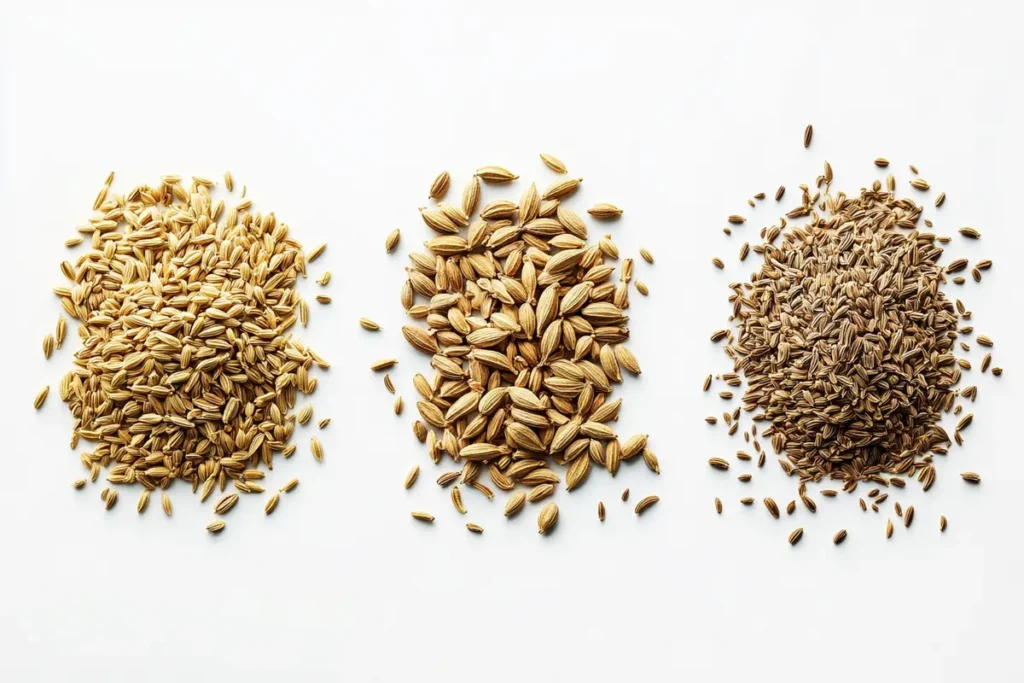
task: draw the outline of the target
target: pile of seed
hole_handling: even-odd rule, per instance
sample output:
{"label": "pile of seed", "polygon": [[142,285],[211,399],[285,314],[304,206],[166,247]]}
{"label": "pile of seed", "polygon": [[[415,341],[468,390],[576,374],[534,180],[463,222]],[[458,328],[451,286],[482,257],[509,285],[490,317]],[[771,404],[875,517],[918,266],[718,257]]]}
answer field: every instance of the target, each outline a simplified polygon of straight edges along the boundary
{"label": "pile of seed", "polygon": [[[720,376],[732,387],[747,381],[741,404],[745,411],[756,411],[753,420],[771,422],[760,434],[770,438],[784,472],[800,480],[800,497],[811,510],[805,484],[827,479],[842,482],[842,489],[852,492],[862,480],[903,486],[902,476],[917,477],[926,491],[935,482],[934,454],[945,454],[952,440],[938,423],[945,411],[962,412],[956,398],[975,400],[976,386],[959,387],[962,372],[972,369],[968,360],[955,356],[955,347],[970,348],[960,337],[974,332],[971,325],[958,326],[972,316],[961,301],[951,302],[942,291],[948,276],[968,268],[967,259],[956,259],[944,267],[938,263],[950,238],[931,233],[932,221],[921,219],[923,207],[912,199],[898,197],[891,173],[884,188],[879,180],[856,196],[831,191],[832,169],[827,162],[814,190],[803,185],[802,203],[785,214],[788,219],[808,219],[805,225],[787,227],[786,219],[761,231],[762,242],[751,249],[764,258],[748,282],[731,284],[734,328],[714,332],[712,342],[726,340],[725,351],[734,361],[734,372]],[[952,438],[959,444],[973,416],[962,417]],[[917,192],[928,192],[930,184],[916,176],[910,182]],[[992,262],[984,260],[971,269],[976,282]],[[735,434],[739,411],[723,414]],[[971,227],[959,229],[964,238],[978,239],[981,235]],[[712,457],[710,466],[728,470],[728,460]],[[756,440],[756,423],[753,430],[760,467],[765,461]],[[729,223],[742,226],[743,216],[729,216]],[[991,340],[979,334],[977,344],[991,347]],[[986,354],[980,372],[988,370],[992,355]],[[744,242],[739,259],[744,260],[751,248]],[[964,480],[974,483],[975,473],[965,473]],[[935,200],[936,208],[944,203],[944,192]],[[778,519],[778,507],[765,503]],[[877,166],[888,167],[888,160],[877,159]],[[705,392],[711,387],[711,375],[704,383]],[[803,141],[810,145],[810,126]],[[786,191],[779,187],[777,202]]]}
{"label": "pile of seed", "polygon": [[[640,374],[640,364],[626,346],[630,282],[645,296],[648,288],[633,279],[633,258],[625,259],[617,282],[610,262],[619,258],[619,250],[608,235],[589,245],[587,222],[565,203],[583,179],[561,178],[541,193],[533,182],[515,199],[497,199],[478,209],[481,181],[502,186],[519,178],[502,167],[479,168],[456,205],[443,202],[451,180],[446,172],[437,177],[429,192],[437,207],[421,209],[422,220],[438,235],[426,243],[426,252],[412,252],[400,299],[409,316],[423,323],[403,326],[403,335],[413,347],[430,357],[432,379],[418,373],[413,381],[420,397],[414,431],[436,464],[447,455],[462,468],[441,475],[437,483],[447,485],[460,481],[490,498],[493,491],[480,480],[485,471],[492,484],[505,492],[524,486],[509,498],[505,516],[517,514],[528,501],[536,503],[551,496],[562,479],[551,465],[565,466],[565,488],[570,491],[584,484],[593,466],[604,468],[614,477],[622,462],[640,455],[652,471],[659,472],[658,458],[647,448],[647,435],[639,433],[621,442],[611,424],[617,419],[622,399],[611,400],[612,387],[623,380],[623,372]],[[587,211],[596,220],[615,220],[623,212],[612,204],[601,203]],[[539,516],[539,530],[545,534],[557,521],[557,506],[550,504]],[[542,154],[542,161],[559,175],[565,173],[564,163]],[[461,492],[456,484],[451,492],[454,506],[465,513]],[[387,250],[392,252],[398,241],[397,231],[387,238]],[[637,508],[637,514],[656,502],[656,498]],[[641,257],[653,264],[653,256],[644,249]],[[417,519],[433,520],[430,514],[416,512]]]}
{"label": "pile of seed", "polygon": [[[317,386],[311,367],[327,368],[329,364],[288,332],[301,319],[304,325],[308,309],[295,290],[296,277],[305,276],[307,262],[324,251],[321,246],[307,259],[285,225],[270,214],[252,213],[249,198],[232,207],[211,197],[212,180],[195,178],[186,186],[175,176],[165,176],[157,186],[138,186],[125,195],[108,196],[112,174],[95,202],[99,214],[78,230],[91,237],[91,250],[60,266],[69,283],[54,290],[67,314],[78,321],[82,347],[74,354],[73,367],[60,382],[60,394],[74,417],[72,449],[83,439],[92,447],[80,457],[93,482],[106,467],[112,485],[140,484],[145,488],[137,509],[145,510],[151,490],[166,489],[176,480],[182,480],[205,499],[216,489],[224,491],[229,481],[243,494],[262,493],[263,468],[272,468],[275,454],[290,456],[296,447],[288,444],[297,420],[291,412],[298,393],[310,394]],[[238,501],[233,493],[218,501],[216,512],[223,515]],[[109,509],[118,498],[114,489],[102,496]],[[268,515],[279,502],[275,493],[265,507]],[[163,509],[170,515],[170,499],[163,493]],[[60,340],[66,327],[62,317],[57,329]],[[234,189],[230,175],[224,176],[228,191]],[[224,526],[214,523],[209,530],[218,533]],[[70,248],[83,241],[78,237],[68,242]]]}

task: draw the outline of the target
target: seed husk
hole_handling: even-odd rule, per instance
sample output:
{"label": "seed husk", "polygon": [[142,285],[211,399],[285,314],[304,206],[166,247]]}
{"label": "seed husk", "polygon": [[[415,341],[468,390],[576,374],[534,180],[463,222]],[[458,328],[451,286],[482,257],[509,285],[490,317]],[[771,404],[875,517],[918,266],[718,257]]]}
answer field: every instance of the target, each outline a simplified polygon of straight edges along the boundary
{"label": "seed husk", "polygon": [[548,503],[542,510],[539,515],[537,520],[538,528],[540,534],[547,534],[554,528],[557,523],[559,509],[555,503]]}
{"label": "seed husk", "polygon": [[657,503],[661,499],[655,495],[645,496],[641,501],[640,500],[637,504],[634,511],[636,515],[641,515],[646,510]]}
{"label": "seed husk", "polygon": [[789,534],[788,541],[789,545],[795,545],[801,540],[803,533],[803,527],[798,527]]}

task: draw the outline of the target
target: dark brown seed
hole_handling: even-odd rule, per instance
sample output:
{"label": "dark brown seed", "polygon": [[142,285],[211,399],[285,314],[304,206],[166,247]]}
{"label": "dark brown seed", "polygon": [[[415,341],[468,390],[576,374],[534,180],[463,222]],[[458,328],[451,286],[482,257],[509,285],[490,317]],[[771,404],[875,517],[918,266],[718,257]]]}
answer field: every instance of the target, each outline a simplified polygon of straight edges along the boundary
{"label": "dark brown seed", "polygon": [[894,510],[897,516],[898,516],[902,517],[903,513],[903,511],[902,507],[898,501],[894,503]]}
{"label": "dark brown seed", "polygon": [[906,510],[904,516],[904,523],[905,527],[909,527],[913,521],[914,513],[914,506],[909,506]]}
{"label": "dark brown seed", "polygon": [[753,504],[754,500],[752,497],[746,497],[740,499],[741,504],[748,506]]}
{"label": "dark brown seed", "polygon": [[780,201],[784,195],[786,190],[785,186],[780,185],[775,194],[775,200]]}
{"label": "dark brown seed", "polygon": [[791,515],[795,513],[796,507],[796,500],[792,500],[787,504],[786,509],[787,515]]}
{"label": "dark brown seed", "polygon": [[776,519],[780,519],[780,514],[778,506],[772,498],[766,497],[763,501],[765,506],[768,510],[771,515]]}
{"label": "dark brown seed", "polygon": [[807,149],[810,145],[812,140],[813,132],[813,126],[809,124],[805,129],[803,137],[803,146]]}

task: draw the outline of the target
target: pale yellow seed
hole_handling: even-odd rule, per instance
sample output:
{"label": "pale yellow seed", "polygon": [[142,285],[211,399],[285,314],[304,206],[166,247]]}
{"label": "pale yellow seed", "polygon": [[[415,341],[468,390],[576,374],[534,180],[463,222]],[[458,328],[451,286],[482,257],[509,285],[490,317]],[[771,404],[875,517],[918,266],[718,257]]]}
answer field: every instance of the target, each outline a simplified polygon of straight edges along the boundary
{"label": "pale yellow seed", "polygon": [[298,486],[299,482],[298,478],[293,478],[286,483],[280,490],[282,492],[289,492]]}
{"label": "pale yellow seed", "polygon": [[377,361],[370,366],[371,370],[378,371],[390,368],[397,364],[397,359],[391,358],[386,358]]}
{"label": "pale yellow seed", "polygon": [[54,348],[55,342],[53,334],[46,334],[44,337],[42,347],[45,359],[49,359],[51,355]]}
{"label": "pale yellow seed", "polygon": [[552,155],[541,153],[540,158],[542,161],[548,168],[557,173],[566,173],[567,169],[563,162]]}
{"label": "pale yellow seed", "polygon": [[268,500],[264,508],[266,516],[270,514],[276,509],[280,499],[280,493],[274,493]]}
{"label": "pale yellow seed", "polygon": [[622,215],[623,211],[621,208],[609,203],[598,203],[586,211],[593,217],[599,219],[607,219],[616,218]]}
{"label": "pale yellow seed", "polygon": [[540,534],[546,534],[554,528],[557,523],[559,510],[557,504],[553,503],[548,503],[542,510],[539,515],[537,520],[538,528]]}
{"label": "pale yellow seed", "polygon": [[48,395],[49,390],[49,386],[47,384],[37,395],[34,401],[34,408],[38,410],[42,407]]}
{"label": "pale yellow seed", "polygon": [[413,511],[411,514],[413,518],[419,521],[431,523],[435,520],[434,516],[426,512],[422,511]]}
{"label": "pale yellow seed", "polygon": [[73,482],[73,487],[76,489],[82,489],[86,484],[88,482],[84,479],[78,479]]}
{"label": "pale yellow seed", "polygon": [[396,415],[401,415],[403,407],[403,401],[401,396],[399,396],[395,399],[393,408]]}
{"label": "pale yellow seed", "polygon": [[653,256],[650,251],[645,248],[640,248],[639,252],[641,256],[644,260],[650,264],[654,264],[654,260]]}
{"label": "pale yellow seed", "polygon": [[70,248],[80,245],[84,240],[79,237],[74,238],[70,238],[64,241],[65,247]]}
{"label": "pale yellow seed", "polygon": [[66,336],[67,328],[67,323],[63,317],[59,317],[56,325],[55,334],[55,342],[56,348],[61,348]]}
{"label": "pale yellow seed", "polygon": [[227,524],[222,520],[217,520],[207,525],[206,530],[212,534],[218,534],[223,531]]}
{"label": "pale yellow seed", "polygon": [[469,531],[477,534],[481,534],[484,530],[481,526],[474,523],[467,523],[466,526]]}
{"label": "pale yellow seed", "polygon": [[431,185],[429,193],[429,197],[433,199],[442,199],[448,190],[450,183],[450,175],[447,171],[443,171],[436,177]]}
{"label": "pale yellow seed", "polygon": [[137,503],[137,511],[140,515],[147,509],[149,501],[150,495],[150,490],[143,490],[141,494]]}
{"label": "pale yellow seed", "polygon": [[308,423],[311,418],[313,413],[313,409],[311,404],[305,404],[299,411],[297,415],[297,420],[299,424],[304,424]]}
{"label": "pale yellow seed", "polygon": [[649,295],[649,290],[647,285],[640,280],[636,280],[634,284],[638,292],[645,296]]}
{"label": "pale yellow seed", "polygon": [[233,191],[234,186],[232,174],[228,170],[224,174],[224,183],[226,188],[229,192]]}
{"label": "pale yellow seed", "polygon": [[420,470],[419,465],[415,465],[410,470],[406,476],[404,483],[404,489],[410,489],[414,485],[418,477]]}
{"label": "pale yellow seed", "polygon": [[312,437],[310,444],[312,453],[315,459],[322,462],[323,458],[323,450],[322,446],[320,442],[316,437]]}
{"label": "pale yellow seed", "polygon": [[312,250],[306,258],[306,263],[311,263],[321,256],[325,251],[327,247],[327,243],[324,243]]}
{"label": "pale yellow seed", "polygon": [[172,505],[171,500],[169,496],[165,490],[161,497],[161,505],[163,510],[167,516],[171,516],[172,512]]}
{"label": "pale yellow seed", "polygon": [[359,319],[359,323],[362,328],[366,330],[373,331],[378,331],[381,329],[379,324],[368,318],[363,317]]}
{"label": "pale yellow seed", "polygon": [[391,253],[396,248],[400,241],[401,234],[399,229],[396,229],[387,236],[385,244],[386,253]]}

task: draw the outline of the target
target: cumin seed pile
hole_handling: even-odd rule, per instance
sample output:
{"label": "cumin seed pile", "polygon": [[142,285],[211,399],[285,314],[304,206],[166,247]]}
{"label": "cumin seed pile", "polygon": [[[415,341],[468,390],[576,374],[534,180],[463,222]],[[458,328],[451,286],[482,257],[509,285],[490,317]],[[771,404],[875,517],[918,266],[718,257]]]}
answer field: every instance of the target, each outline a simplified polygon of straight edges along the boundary
{"label": "cumin seed pile", "polygon": [[[285,225],[272,214],[250,213],[251,200],[244,199],[231,209],[211,197],[212,180],[195,177],[187,187],[175,176],[165,176],[157,186],[138,186],[125,195],[108,196],[112,173],[95,201],[99,215],[78,231],[91,237],[91,248],[74,261],[60,265],[69,283],[54,290],[67,314],[78,321],[82,343],[59,389],[74,418],[72,449],[84,438],[92,448],[80,456],[93,481],[109,466],[107,481],[114,485],[140,484],[145,488],[137,506],[140,514],[146,509],[150,490],[166,489],[179,479],[206,498],[217,488],[223,492],[230,480],[240,493],[262,493],[263,468],[272,469],[275,454],[290,456],[296,448],[288,443],[295,427],[294,407],[298,393],[312,394],[318,381],[310,375],[314,364],[325,370],[329,364],[288,332],[307,311],[294,286],[298,276],[305,276],[307,259]],[[221,515],[235,506],[236,493],[219,500],[215,511]],[[166,491],[161,495],[164,512],[172,514]],[[234,189],[230,175],[224,176],[228,190]],[[209,530],[218,533],[224,525],[214,523]],[[294,479],[281,490],[291,490],[298,482]],[[266,514],[278,504],[275,493]]]}
{"label": "cumin seed pile", "polygon": [[[567,177],[556,181],[542,194],[532,182],[517,200],[497,199],[478,209],[481,181],[502,186],[519,178],[501,166],[479,168],[455,205],[443,202],[451,177],[443,172],[431,186],[430,195],[438,204],[420,211],[425,224],[438,235],[426,243],[427,252],[412,251],[400,299],[409,316],[424,323],[403,326],[403,335],[413,347],[430,357],[432,380],[418,373],[413,381],[420,398],[414,432],[436,464],[448,456],[462,469],[442,474],[437,483],[445,487],[457,481],[491,498],[494,492],[481,480],[484,471],[494,486],[505,491],[526,487],[511,496],[504,512],[509,517],[553,495],[561,479],[551,465],[565,466],[565,488],[571,492],[586,481],[594,465],[615,475],[622,462],[641,455],[651,471],[659,472],[657,457],[647,447],[647,434],[637,434],[621,442],[611,423],[617,419],[622,399],[611,400],[612,389],[626,373],[640,374],[639,362],[627,348],[629,294],[634,259],[625,258],[618,282],[613,278],[619,251],[609,234],[589,245],[587,222],[565,203],[583,180]],[[596,220],[616,220],[623,210],[603,202],[587,211]],[[547,533],[557,521],[557,506],[551,503],[540,512],[539,532]],[[452,491],[452,504],[464,515],[467,502],[456,483]],[[550,155],[540,155],[546,167],[562,175],[566,166]],[[397,231],[386,240],[389,253],[398,242]],[[653,264],[653,255],[644,249],[644,260]]]}
{"label": "cumin seed pile", "polygon": [[[962,337],[972,334],[971,313],[958,298],[954,304],[942,291],[948,276],[970,268],[967,259],[955,259],[945,266],[939,264],[949,238],[936,235],[920,204],[897,194],[895,177],[890,173],[884,186],[878,180],[855,196],[832,191],[833,171],[827,161],[814,189],[802,186],[802,200],[776,224],[761,230],[762,244],[740,247],[741,262],[751,250],[763,258],[748,282],[730,284],[733,328],[713,332],[711,342],[725,341],[724,351],[733,360],[734,372],[716,377],[734,388],[746,382],[741,404],[756,422],[743,438],[753,442],[758,468],[766,462],[757,437],[757,421],[770,422],[760,435],[769,437],[783,471],[799,480],[799,498],[811,513],[817,510],[805,484],[826,479],[839,481],[851,493],[861,480],[902,488],[906,477],[916,477],[926,492],[937,478],[933,455],[945,455],[952,441],[962,446],[962,431],[972,423],[973,415],[960,417],[952,439],[939,422],[947,411],[959,416],[964,406],[957,399],[975,400],[977,386],[960,386],[963,372],[973,369],[969,361],[956,355],[957,346],[966,352],[971,347]],[[738,431],[740,408],[722,413],[731,435]],[[980,260],[971,268],[973,279],[979,283],[992,261]],[[875,513],[887,496],[875,488],[867,494]],[[916,176],[909,183],[918,194],[930,191],[930,184]],[[909,527],[913,509],[902,510],[897,501],[895,511]],[[722,458],[710,458],[711,467],[726,471],[731,463]],[[958,230],[965,238],[978,240],[980,233],[971,227]],[[778,505],[765,498],[766,508],[778,520]],[[993,346],[992,340],[981,334],[974,339],[982,347]],[[743,225],[745,217],[729,216],[730,224]],[[984,374],[991,362],[990,352],[979,369]],[[935,198],[936,209],[944,204],[945,192]],[[951,282],[961,287],[966,279],[956,275]],[[785,509],[790,516],[797,509],[794,500]],[[890,162],[879,157],[874,164],[884,168]],[[713,386],[710,374],[704,382],[704,392]],[[739,450],[740,462],[754,457]],[[726,390],[719,395],[728,401],[734,395]],[[774,197],[778,202],[785,192],[781,186]],[[807,223],[787,226],[787,218]],[[742,474],[738,480],[748,483],[752,475]],[[821,490],[822,495],[835,496],[834,490]]]}
{"label": "cumin seed pile", "polygon": [[952,349],[957,339],[957,316],[953,305],[942,292],[943,273],[937,262],[942,252],[933,235],[915,230],[921,208],[910,199],[896,199],[887,191],[864,190],[858,198],[826,195],[826,217],[813,213],[808,225],[791,227],[778,245],[768,242],[762,249],[764,260],[748,285],[734,287],[733,304],[739,337],[725,348],[748,383],[742,406],[749,411],[759,409],[772,426],[763,431],[777,452],[784,451],[797,476],[814,481],[827,477],[850,483],[884,473],[905,474],[934,447],[950,441],[944,429],[937,424],[943,410],[951,409],[961,372]]}

